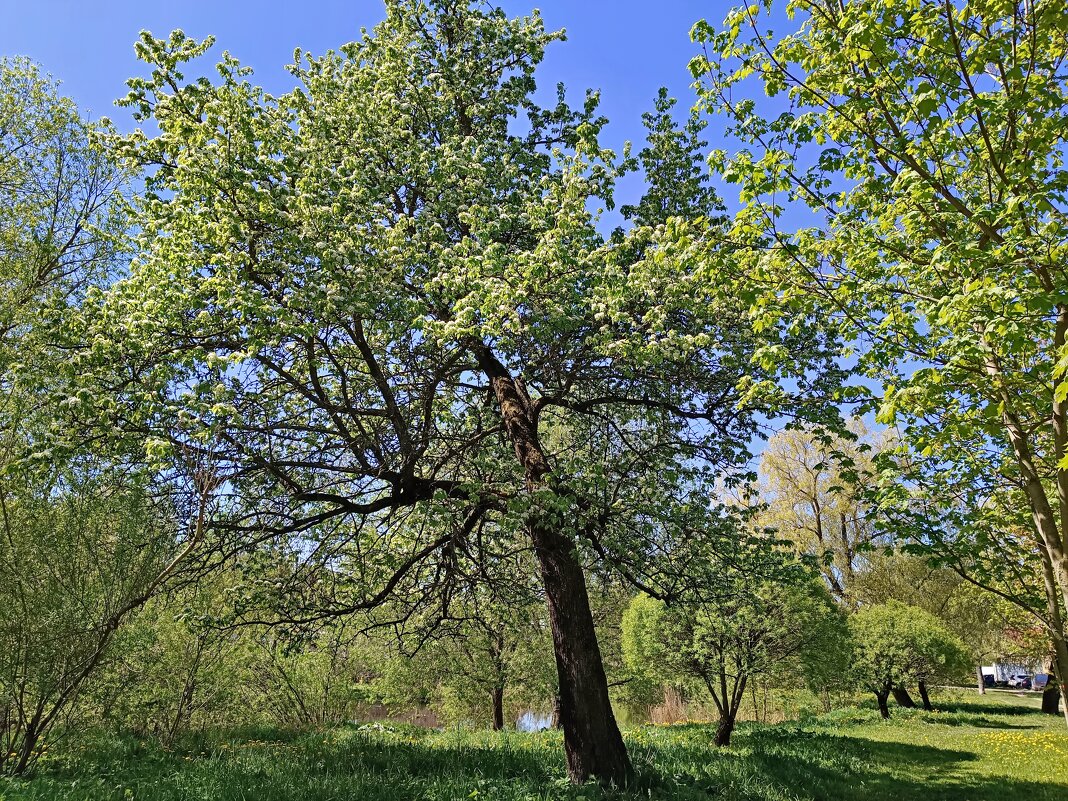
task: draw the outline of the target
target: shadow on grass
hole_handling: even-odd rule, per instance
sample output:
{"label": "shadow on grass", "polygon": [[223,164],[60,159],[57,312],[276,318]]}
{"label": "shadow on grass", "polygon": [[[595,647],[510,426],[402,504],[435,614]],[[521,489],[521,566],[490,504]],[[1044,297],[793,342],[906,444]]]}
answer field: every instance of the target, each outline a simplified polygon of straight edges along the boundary
{"label": "shadow on grass", "polygon": [[1017,704],[990,702],[946,701],[936,703],[936,710],[946,712],[957,712],[1014,717],[1049,717],[1038,708]]}
{"label": "shadow on grass", "polygon": [[968,770],[979,758],[972,752],[908,743],[876,741],[860,737],[808,731],[767,729],[751,731],[743,740],[745,753],[736,757],[781,790],[786,797],[801,799],[838,799],[845,801],[1010,801],[1017,799],[1032,801],[1062,801],[1068,797],[1068,783],[1029,781]]}
{"label": "shadow on grass", "polygon": [[712,726],[680,726],[631,734],[631,751],[641,775],[638,786],[627,793],[567,785],[559,735],[427,732],[418,730],[374,731],[345,728],[321,733],[283,734],[269,732],[187,739],[171,753],[132,738],[109,737],[86,743],[76,756],[47,765],[33,781],[0,785],[0,797],[8,801],[66,801],[101,800],[175,801],[192,799],[278,801],[403,801],[408,798],[435,801],[468,798],[513,801],[544,799],[627,801],[638,798],[689,801],[712,798],[745,801],[1063,801],[1068,797],[1068,783],[1024,780],[982,773],[976,753],[952,747],[872,740],[849,731],[848,723],[842,731],[786,725],[770,727],[743,726],[729,750],[712,747]]}
{"label": "shadow on grass", "polygon": [[[320,733],[265,733],[235,737],[188,736],[171,752],[131,737],[113,737],[85,743],[77,755],[44,765],[31,780],[0,782],[0,800],[13,801],[28,799],[113,801],[188,801],[193,798],[220,801],[324,801],[344,798],[348,801],[402,801],[406,799],[445,800],[471,798],[527,799],[532,798],[571,798],[583,791],[566,786],[562,756],[554,759],[560,745],[531,735],[449,737],[449,733],[421,732],[373,732],[346,728]],[[577,797],[589,799],[602,797],[586,793]]]}
{"label": "shadow on grass", "polygon": [[[891,722],[916,722],[935,725],[1024,730],[1048,728],[1049,716],[1042,713],[1040,709],[1017,705],[961,701],[935,702],[933,713],[920,708],[908,709],[891,705]],[[879,720],[874,702],[866,700],[850,710],[841,710],[847,713],[843,719],[845,723],[875,722]],[[835,721],[835,712],[817,719],[829,722]]]}

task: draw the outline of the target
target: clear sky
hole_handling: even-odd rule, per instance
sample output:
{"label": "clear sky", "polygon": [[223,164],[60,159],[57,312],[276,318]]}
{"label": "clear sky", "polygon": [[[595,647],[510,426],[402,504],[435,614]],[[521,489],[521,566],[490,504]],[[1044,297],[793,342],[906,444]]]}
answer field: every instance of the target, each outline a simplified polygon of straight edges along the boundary
{"label": "clear sky", "polygon": [[[133,43],[143,28],[160,37],[178,27],[197,39],[212,33],[217,37],[216,51],[228,50],[255,70],[255,80],[275,94],[293,85],[284,68],[297,46],[316,54],[357,38],[361,27],[376,24],[384,16],[382,0],[67,0],[0,0],[0,55],[28,55],[63,83],[61,88],[94,116],[110,116],[122,129],[132,126],[126,110],[113,108],[113,100],[125,94],[124,80],[145,71],[133,55]],[[564,81],[576,102],[587,87],[602,90],[602,110],[611,121],[604,144],[618,149],[625,139],[641,140],[640,114],[650,108],[658,87],[664,85],[680,100],[680,114],[685,113],[694,100],[687,64],[697,51],[688,38],[692,24],[705,16],[718,23],[731,3],[718,0],[505,0],[500,3],[510,14],[521,15],[539,7],[550,29],[566,28],[569,39],[550,48],[538,81],[548,94],[558,81]],[[640,188],[628,182],[619,200],[628,201]]]}

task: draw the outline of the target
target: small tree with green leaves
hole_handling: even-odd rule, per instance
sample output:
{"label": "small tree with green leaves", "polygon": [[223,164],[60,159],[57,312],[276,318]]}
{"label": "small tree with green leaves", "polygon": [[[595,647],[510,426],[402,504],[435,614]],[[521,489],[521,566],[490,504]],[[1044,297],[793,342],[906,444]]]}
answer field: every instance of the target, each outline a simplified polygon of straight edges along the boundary
{"label": "small tree with green leaves", "polygon": [[887,700],[894,688],[918,682],[925,708],[932,709],[926,688],[935,681],[959,678],[968,673],[971,665],[970,655],[962,642],[935,616],[917,607],[891,600],[886,603],[864,608],[851,616],[849,622],[854,644],[853,672],[857,682],[875,694],[881,717],[890,718]]}
{"label": "small tree with green leaves", "polygon": [[[698,688],[710,698],[720,715],[714,742],[721,746],[729,745],[748,682],[760,678],[772,680],[803,671],[806,662],[820,662],[807,652],[821,652],[821,658],[842,653],[848,639],[843,612],[836,606],[825,589],[813,580],[796,585],[738,580],[728,596],[698,604],[670,606],[644,595],[635,596],[623,618],[623,649],[628,667],[639,678]],[[848,661],[847,657],[837,660],[843,670]]]}

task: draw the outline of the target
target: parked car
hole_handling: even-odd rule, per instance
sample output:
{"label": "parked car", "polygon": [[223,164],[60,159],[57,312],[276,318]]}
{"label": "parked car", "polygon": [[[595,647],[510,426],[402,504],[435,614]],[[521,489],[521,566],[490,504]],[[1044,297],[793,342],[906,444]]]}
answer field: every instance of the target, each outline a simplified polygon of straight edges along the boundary
{"label": "parked car", "polygon": [[1030,676],[1025,674],[1019,674],[1010,677],[1008,681],[1008,685],[1010,688],[1021,689],[1030,689],[1032,684]]}

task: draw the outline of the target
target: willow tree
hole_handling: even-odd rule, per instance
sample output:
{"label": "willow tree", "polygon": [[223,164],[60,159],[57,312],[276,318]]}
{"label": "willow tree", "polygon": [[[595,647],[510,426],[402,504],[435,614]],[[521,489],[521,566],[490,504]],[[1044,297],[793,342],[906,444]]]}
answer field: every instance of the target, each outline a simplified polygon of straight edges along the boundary
{"label": "willow tree", "polygon": [[836,599],[855,607],[860,601],[855,585],[858,575],[865,572],[868,553],[877,544],[878,532],[867,496],[877,477],[871,453],[879,447],[879,440],[864,429],[862,421],[853,420],[851,437],[829,436],[820,432],[791,429],[780,431],[770,438],[761,456],[760,475],[769,506],[761,519],[791,541],[800,552],[811,554],[820,560],[823,579]]}
{"label": "willow tree", "polygon": [[[565,746],[571,778],[625,782],[632,770],[611,708],[582,566],[590,558],[648,585],[655,537],[681,529],[662,512],[703,474],[737,465],[755,429],[754,413],[783,370],[768,349],[811,351],[798,328],[754,337],[735,299],[722,296],[706,265],[694,265],[687,243],[657,249],[653,226],[625,246],[599,235],[593,210],[610,203],[616,158],[599,146],[595,96],[580,109],[535,106],[535,68],[552,40],[537,15],[519,19],[467,2],[395,0],[380,25],[351,44],[317,58],[297,52],[294,91],[273,98],[249,82],[249,69],[224,54],[215,79],[186,80],[181,72],[211,46],[175,32],[165,41],[144,35],[136,48],[153,72],[132,82],[127,104],[150,129],[115,142],[127,158],[146,168],[146,190],[137,202],[138,250],[128,278],[88,306],[95,337],[90,352],[110,374],[110,422],[147,440],[149,455],[208,450],[229,494],[212,528],[235,549],[288,540],[295,560],[320,559],[315,581],[290,594],[293,623],[373,607],[392,597],[413,616],[432,604],[448,619],[455,591],[521,542],[535,551],[548,606],[559,679]],[[813,371],[799,375],[799,386],[812,389]]]}
{"label": "willow tree", "polygon": [[[1061,685],[1068,688],[1068,653],[1064,618],[1068,602],[1068,271],[1068,171],[1064,168],[1068,106],[1068,17],[1060,0],[899,0],[794,0],[781,4],[767,2],[732,11],[719,31],[703,22],[693,32],[707,46],[707,56],[693,63],[710,105],[726,113],[744,146],[734,157],[717,154],[718,167],[741,187],[744,206],[735,231],[752,243],[752,286],[766,315],[780,320],[783,310],[822,308],[855,341],[860,368],[876,381],[881,419],[899,426],[903,452],[894,460],[895,490],[884,509],[917,511],[898,522],[967,577],[1032,612],[1052,637]],[[789,110],[769,119],[742,88],[751,80],[789,98]],[[793,21],[789,34],[769,37],[763,9],[784,7]]]}

